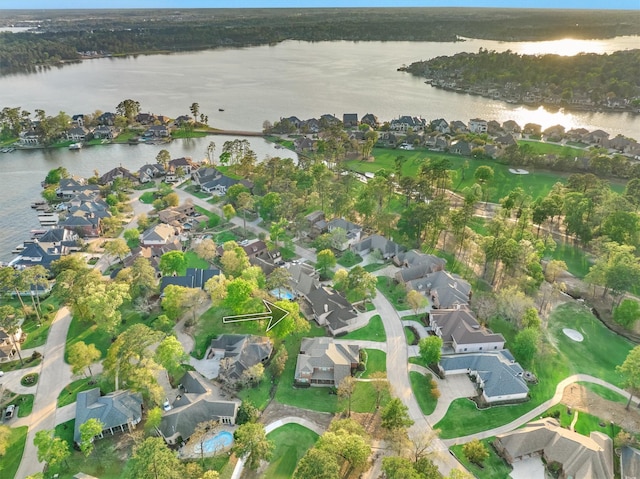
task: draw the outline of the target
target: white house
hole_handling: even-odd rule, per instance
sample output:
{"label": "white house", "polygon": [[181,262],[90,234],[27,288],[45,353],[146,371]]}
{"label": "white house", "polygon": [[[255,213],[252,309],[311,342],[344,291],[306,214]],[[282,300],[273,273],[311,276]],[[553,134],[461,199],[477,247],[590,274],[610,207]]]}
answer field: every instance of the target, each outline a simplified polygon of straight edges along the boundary
{"label": "white house", "polygon": [[469,122],[469,129],[472,133],[483,134],[481,133],[486,133],[488,129],[488,125],[487,121],[480,119],[471,119]]}

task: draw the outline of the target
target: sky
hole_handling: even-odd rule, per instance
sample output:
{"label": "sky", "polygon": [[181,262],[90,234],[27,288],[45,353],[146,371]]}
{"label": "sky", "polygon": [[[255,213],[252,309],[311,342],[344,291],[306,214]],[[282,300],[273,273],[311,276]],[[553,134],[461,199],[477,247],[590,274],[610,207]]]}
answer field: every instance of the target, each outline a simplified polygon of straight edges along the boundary
{"label": "sky", "polygon": [[582,9],[611,9],[640,10],[640,0],[615,0],[611,1],[599,0],[307,0],[303,1],[297,0],[108,0],[104,2],[92,2],[85,0],[0,0],[0,9],[59,9],[68,8],[73,9],[102,8],[269,8],[352,7],[485,7],[512,8],[559,8]]}

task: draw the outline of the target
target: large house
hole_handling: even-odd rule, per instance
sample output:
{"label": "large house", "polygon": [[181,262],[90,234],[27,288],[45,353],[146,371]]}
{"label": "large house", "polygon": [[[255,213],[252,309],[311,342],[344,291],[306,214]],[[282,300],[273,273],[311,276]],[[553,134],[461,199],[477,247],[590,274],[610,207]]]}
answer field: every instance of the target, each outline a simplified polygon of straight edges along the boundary
{"label": "large house", "polygon": [[224,334],[211,341],[209,354],[221,358],[220,369],[220,375],[229,380],[234,381],[240,380],[243,372],[259,363],[264,364],[269,358],[273,350],[273,343],[269,338],[265,337],[250,335],[242,335]]}
{"label": "large house", "polygon": [[399,254],[393,258],[395,264],[402,267],[395,275],[396,280],[400,283],[405,283],[425,276],[434,272],[444,270],[446,263],[445,259],[432,255],[423,253],[417,250],[412,250],[408,252]]}
{"label": "large house", "polygon": [[126,179],[130,180],[134,184],[139,183],[139,179],[134,175],[127,169],[121,166],[119,166],[109,171],[104,174],[97,180],[100,185],[112,185],[114,181],[119,178],[122,179]]}
{"label": "large house", "polygon": [[9,262],[9,266],[20,269],[23,269],[32,266],[40,265],[46,268],[49,268],[52,262],[60,259],[61,255],[61,248],[54,247],[45,249],[37,240],[24,241],[24,249],[22,249],[16,258]]}
{"label": "large house", "polygon": [[162,276],[160,284],[161,294],[167,286],[174,285],[183,287],[204,289],[206,282],[213,277],[220,274],[220,269],[213,269],[187,268],[186,272],[184,276]]}
{"label": "large house", "polygon": [[470,119],[468,127],[470,132],[478,134],[486,133],[488,129],[488,124],[486,120],[475,118],[477,119]]}
{"label": "large house", "polygon": [[504,349],[505,339],[501,334],[494,334],[489,330],[481,327],[472,311],[466,306],[452,309],[433,309],[429,315],[431,328],[443,341],[443,348],[445,352],[450,351],[454,353],[468,353],[485,351],[500,350]]}
{"label": "large house", "polygon": [[[541,456],[547,464],[555,463],[561,465],[559,479],[577,478],[612,479],[614,475],[613,441],[606,434],[598,432],[591,432],[589,438],[571,430],[563,428],[555,418],[547,417],[532,422],[521,428],[511,432],[497,435],[493,445],[498,452],[510,464],[530,457]],[[636,476],[622,476],[628,478]]]}
{"label": "large house", "polygon": [[0,328],[0,362],[12,361],[17,352],[17,346],[22,336],[22,331],[20,327],[15,333],[11,334],[7,333],[4,329]]}
{"label": "large house", "polygon": [[315,338],[304,338],[301,343],[300,350],[297,361],[294,379],[297,385],[322,386],[339,386],[343,379],[351,375],[352,370],[358,366],[359,360],[359,347],[355,345],[344,344],[327,337],[319,337]]}
{"label": "large house", "polygon": [[397,119],[393,119],[390,123],[390,129],[396,131],[407,131],[410,129],[414,131],[423,131],[427,122],[422,118],[405,115],[400,117]]}
{"label": "large house", "polygon": [[130,432],[141,421],[143,400],[140,394],[125,390],[120,390],[101,396],[99,387],[94,389],[77,393],[74,433],[74,441],[80,444],[80,426],[88,420],[93,418],[99,420],[103,425],[103,430],[97,437],[102,438],[105,432],[113,433],[118,432]]}
{"label": "large house", "polygon": [[480,396],[487,404],[524,401],[528,396],[529,389],[524,379],[524,370],[513,358],[508,350],[490,352],[455,355],[442,357],[440,361],[440,367],[446,376],[461,374],[467,374],[474,382]]}
{"label": "large house", "polygon": [[329,233],[337,229],[341,229],[345,231],[346,235],[345,241],[339,245],[333,245],[340,251],[344,251],[352,245],[360,240],[362,230],[361,226],[341,218],[336,218],[328,222],[327,226]]}
{"label": "large house", "polygon": [[164,413],[158,431],[169,445],[178,444],[180,440],[185,441],[192,435],[198,424],[207,421],[216,420],[223,424],[234,425],[239,407],[238,402],[218,400],[207,381],[194,371],[187,371],[180,381],[180,392],[172,404],[172,408]]}
{"label": "large house", "polygon": [[161,223],[151,227],[141,234],[140,239],[140,244],[143,246],[161,246],[175,242],[176,238],[175,227],[162,223]]}
{"label": "large house", "polygon": [[389,239],[379,235],[372,235],[356,242],[351,245],[351,250],[357,254],[363,256],[370,253],[375,250],[379,251],[381,254],[383,259],[387,259],[392,258],[405,251],[405,248]]}
{"label": "large house", "polygon": [[418,278],[409,280],[404,283],[407,291],[414,290],[426,294],[434,308],[439,309],[451,309],[461,305],[466,305],[471,297],[471,285],[457,274],[453,274],[443,270],[438,270],[434,272]]}
{"label": "large house", "polygon": [[215,195],[222,196],[226,195],[228,189],[234,185],[240,183],[250,189],[254,186],[249,180],[238,180],[227,176],[222,173],[216,168],[206,167],[194,171],[191,175],[194,183],[200,186],[201,190]]}

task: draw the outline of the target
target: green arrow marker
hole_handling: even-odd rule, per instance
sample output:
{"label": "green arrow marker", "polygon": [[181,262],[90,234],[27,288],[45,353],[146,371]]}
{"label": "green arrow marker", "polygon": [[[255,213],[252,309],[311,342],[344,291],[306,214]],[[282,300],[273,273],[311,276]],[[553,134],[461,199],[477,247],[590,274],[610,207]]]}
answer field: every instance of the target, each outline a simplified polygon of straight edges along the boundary
{"label": "green arrow marker", "polygon": [[238,322],[264,320],[269,319],[266,331],[268,332],[287,316],[288,316],[289,312],[279,307],[268,301],[263,300],[268,312],[254,313],[240,315],[228,316],[223,317],[223,323],[226,324]]}

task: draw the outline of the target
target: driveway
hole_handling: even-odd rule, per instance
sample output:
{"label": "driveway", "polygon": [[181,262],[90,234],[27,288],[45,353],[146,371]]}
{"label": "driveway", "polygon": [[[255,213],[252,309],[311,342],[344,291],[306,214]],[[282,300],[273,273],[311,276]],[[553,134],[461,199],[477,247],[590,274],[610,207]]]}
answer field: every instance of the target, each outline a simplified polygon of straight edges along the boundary
{"label": "driveway", "polygon": [[509,476],[513,479],[546,479],[547,477],[545,471],[544,465],[540,457],[532,457],[524,460],[513,462],[513,470]]}

